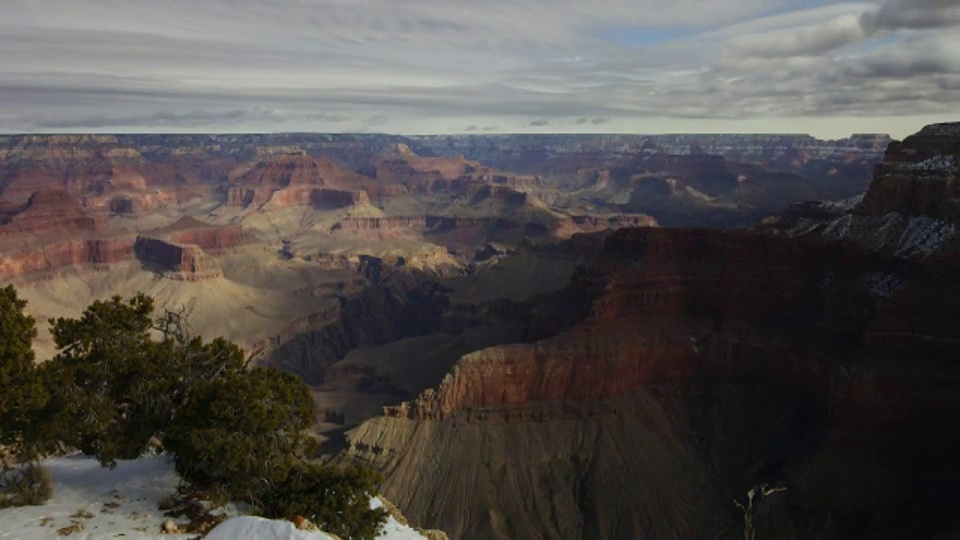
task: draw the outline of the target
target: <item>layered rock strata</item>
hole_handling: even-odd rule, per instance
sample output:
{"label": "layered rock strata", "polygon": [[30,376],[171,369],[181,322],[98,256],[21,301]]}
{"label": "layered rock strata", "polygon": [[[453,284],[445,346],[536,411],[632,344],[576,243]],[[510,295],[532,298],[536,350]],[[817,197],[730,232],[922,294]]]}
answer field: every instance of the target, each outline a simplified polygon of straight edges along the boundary
{"label": "layered rock strata", "polygon": [[142,236],[137,238],[135,249],[137,257],[142,261],[156,265],[159,272],[166,278],[176,280],[197,281],[222,277],[222,272],[215,260],[198,246],[181,244],[158,238]]}
{"label": "layered rock strata", "polygon": [[[757,484],[787,488],[759,504],[752,516],[757,536],[814,538],[934,535],[957,530],[960,500],[950,487],[960,480],[960,468],[952,457],[960,448],[954,419],[960,410],[960,366],[951,361],[960,349],[956,329],[960,322],[960,258],[947,240],[918,255],[905,255],[854,237],[750,231],[729,232],[646,228],[617,231],[607,236],[599,254],[581,270],[570,289],[595,291],[564,304],[588,313],[575,326],[533,342],[494,346],[462,356],[440,385],[349,432],[343,459],[371,462],[387,473],[386,493],[419,522],[444,528],[456,537],[517,538],[742,537],[744,520],[736,505]],[[946,179],[932,192],[892,185],[891,167],[901,174],[910,167],[884,165],[860,210],[840,211],[859,220],[868,210],[947,223],[941,210],[953,197]],[[939,126],[925,130],[927,141],[915,140],[917,164],[944,154],[939,143],[949,144],[960,130]],[[880,193],[920,194],[907,204]],[[825,215],[817,227],[831,227],[836,218]],[[449,475],[472,471],[453,486]]]}

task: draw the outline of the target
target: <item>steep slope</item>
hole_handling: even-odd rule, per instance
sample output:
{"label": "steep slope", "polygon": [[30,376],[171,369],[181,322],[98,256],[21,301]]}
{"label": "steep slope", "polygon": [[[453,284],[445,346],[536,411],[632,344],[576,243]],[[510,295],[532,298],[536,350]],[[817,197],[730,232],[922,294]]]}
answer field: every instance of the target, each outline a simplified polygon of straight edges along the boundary
{"label": "steep slope", "polygon": [[901,258],[926,257],[946,249],[956,241],[960,224],[960,123],[930,125],[902,142],[895,142],[890,145],[884,162],[877,166],[875,179],[864,196],[839,203],[810,203],[794,207],[782,217],[772,220],[773,225],[793,236],[819,236],[832,240],[844,240]]}
{"label": "steep slope", "polygon": [[[960,450],[954,418],[960,409],[960,367],[953,360],[960,347],[955,329],[960,322],[960,259],[947,241],[921,256],[909,256],[847,238],[754,231],[638,229],[615,232],[606,239],[602,252],[578,274],[568,289],[595,292],[567,297],[567,309],[584,309],[589,314],[573,327],[534,342],[495,346],[463,356],[439,385],[348,432],[349,445],[339,458],[373,463],[388,475],[386,491],[418,521],[450,531],[452,537],[526,538],[741,537],[744,518],[734,501],[746,504],[747,491],[760,484],[787,488],[761,500],[750,512],[759,537],[828,538],[925,536],[959,530],[960,500],[949,486],[960,480],[960,468],[950,456]],[[904,143],[936,153],[960,132],[957,126],[938,126]],[[944,206],[953,195],[946,189],[934,205],[923,203],[919,214]],[[871,191],[887,183],[882,166]]]}

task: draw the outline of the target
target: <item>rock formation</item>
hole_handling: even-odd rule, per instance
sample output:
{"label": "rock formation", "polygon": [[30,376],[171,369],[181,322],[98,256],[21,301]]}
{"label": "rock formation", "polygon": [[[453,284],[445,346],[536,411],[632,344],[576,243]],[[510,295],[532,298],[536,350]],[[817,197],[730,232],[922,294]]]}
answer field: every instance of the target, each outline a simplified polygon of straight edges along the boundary
{"label": "rock formation", "polygon": [[[823,234],[837,219],[834,214],[802,232],[626,229],[603,236],[603,249],[585,265],[568,287],[563,305],[586,314],[574,325],[533,341],[492,346],[462,356],[440,384],[350,431],[343,459],[370,462],[388,473],[385,492],[416,521],[448,530],[455,537],[516,538],[737,537],[744,522],[734,503],[758,483],[788,489],[753,509],[751,525],[758,537],[811,537],[932,536],[957,529],[960,500],[952,488],[960,478],[955,419],[960,410],[960,368],[951,361],[958,351],[960,261],[952,239],[931,246],[921,257],[893,251],[852,236]],[[941,222],[954,194],[948,189],[922,190],[911,165],[882,165],[864,205],[838,212],[851,219],[871,219],[870,211]],[[903,143],[914,163],[923,163],[955,147],[958,126],[936,126]],[[908,205],[882,193],[917,194]],[[934,181],[950,186],[938,172]],[[891,162],[903,153],[894,147]]]}
{"label": "rock formation", "polygon": [[159,272],[168,279],[193,281],[222,277],[222,272],[214,259],[208,255],[197,245],[180,244],[154,237],[142,236],[137,238],[135,249],[137,257],[142,261],[157,265]]}
{"label": "rock formation", "polygon": [[875,216],[896,212],[909,216],[923,216],[960,223],[960,123],[931,125],[901,142],[893,142],[888,149],[883,163],[877,165],[875,178],[858,209],[862,213]]}
{"label": "rock formation", "polygon": [[884,162],[876,166],[876,178],[865,195],[844,201],[809,203],[797,206],[773,221],[776,227],[793,236],[814,235],[830,240],[850,242],[900,258],[928,257],[946,249],[956,241],[960,224],[960,192],[957,187],[960,176],[960,151],[958,147],[960,123],[930,125],[904,141],[891,144]]}
{"label": "rock formation", "polygon": [[399,143],[393,151],[384,155],[365,170],[372,176],[381,181],[402,183],[412,193],[431,194],[442,192],[457,192],[463,190],[473,183],[508,187],[517,190],[529,190],[543,187],[545,182],[539,177],[508,174],[460,157],[449,158],[423,157],[416,154],[405,144]]}
{"label": "rock formation", "polygon": [[175,243],[196,245],[207,252],[216,255],[224,251],[241,245],[250,240],[240,225],[216,225],[205,223],[190,217],[184,217],[169,226],[154,230],[149,233],[153,236],[165,236]]}
{"label": "rock formation", "polygon": [[40,234],[57,230],[66,231],[73,235],[80,231],[95,231],[103,225],[102,218],[89,215],[78,200],[68,192],[61,190],[43,189],[32,194],[22,206],[10,205],[6,211],[0,209],[0,236],[11,236],[21,234]]}
{"label": "rock formation", "polygon": [[100,266],[132,259],[135,237],[123,235],[104,238],[80,239],[69,239],[40,244],[29,243],[24,246],[6,248],[0,243],[4,255],[0,260],[0,280],[7,281],[30,276],[43,277],[51,272],[68,266],[92,264]]}
{"label": "rock formation", "polygon": [[217,226],[189,217],[184,217],[171,225],[150,231],[138,237],[135,246],[136,257],[142,261],[156,266],[158,272],[164,277],[177,280],[196,281],[221,277],[222,273],[216,261],[211,255],[221,255],[231,249],[242,245],[249,239],[240,226],[236,225]]}
{"label": "rock formation", "polygon": [[259,162],[248,171],[234,181],[228,192],[227,205],[243,207],[254,206],[259,208],[268,205],[273,208],[293,206],[331,206],[336,208],[360,204],[369,204],[369,199],[363,188],[371,183],[370,179],[340,168],[330,161],[311,157],[301,151],[273,156]]}

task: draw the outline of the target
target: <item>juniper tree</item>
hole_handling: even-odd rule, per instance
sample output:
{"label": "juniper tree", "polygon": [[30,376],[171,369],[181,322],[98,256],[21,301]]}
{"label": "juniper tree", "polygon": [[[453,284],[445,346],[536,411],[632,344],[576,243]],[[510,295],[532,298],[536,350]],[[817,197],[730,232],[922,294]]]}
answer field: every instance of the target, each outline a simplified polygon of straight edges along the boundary
{"label": "juniper tree", "polygon": [[312,398],[304,382],[295,375],[265,368],[258,368],[247,372],[230,374],[224,378],[200,384],[190,395],[167,430],[165,445],[174,452],[177,471],[184,477],[199,486],[221,488],[238,500],[259,504],[267,493],[283,483],[302,457],[306,441],[301,433],[313,422]]}
{"label": "juniper tree", "polygon": [[[164,431],[194,386],[200,382],[207,382],[244,370],[243,352],[235,345],[220,338],[206,344],[201,338],[188,335],[182,320],[177,321],[168,311],[158,320],[153,319],[153,299],[139,293],[126,301],[117,295],[108,301],[93,302],[79,318],[61,318],[51,321],[54,340],[60,353],[41,370],[43,380],[53,397],[37,421],[31,438],[39,448],[50,450],[62,445],[77,448],[96,457],[105,465],[113,465],[119,459],[135,459],[163,440]],[[155,330],[160,332],[159,339],[154,339]]]}
{"label": "juniper tree", "polygon": [[[35,411],[45,403],[47,396],[39,380],[34,362],[32,343],[37,334],[35,319],[24,312],[27,302],[19,298],[13,286],[9,285],[0,289],[0,445],[18,454],[21,459],[33,457],[24,454],[23,435]],[[0,461],[4,457],[0,453]]]}

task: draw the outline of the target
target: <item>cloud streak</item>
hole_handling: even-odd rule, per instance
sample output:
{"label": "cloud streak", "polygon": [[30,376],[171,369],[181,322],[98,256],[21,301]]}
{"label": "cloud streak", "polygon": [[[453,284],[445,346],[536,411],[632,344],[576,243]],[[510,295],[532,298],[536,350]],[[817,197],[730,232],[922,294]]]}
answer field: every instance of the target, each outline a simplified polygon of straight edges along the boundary
{"label": "cloud streak", "polygon": [[663,131],[696,129],[793,131],[801,129],[837,136],[859,118],[898,134],[914,130],[926,118],[952,112],[960,101],[959,33],[960,8],[954,0],[890,0],[884,4],[839,2],[810,8],[801,0],[775,0],[758,9],[752,0],[609,1],[599,5],[573,0],[407,1],[283,0],[267,3],[248,0],[170,0],[163,2],[100,0],[7,0],[0,34],[0,131],[301,131],[481,132],[514,131]]}

